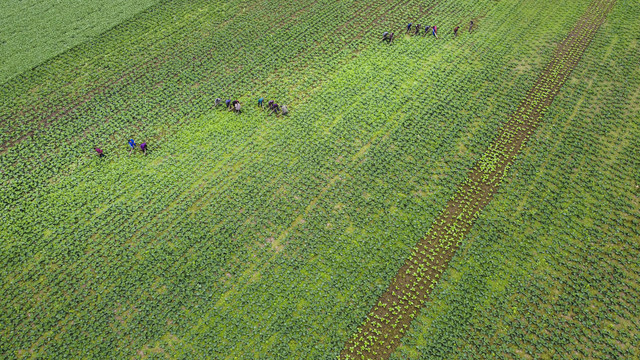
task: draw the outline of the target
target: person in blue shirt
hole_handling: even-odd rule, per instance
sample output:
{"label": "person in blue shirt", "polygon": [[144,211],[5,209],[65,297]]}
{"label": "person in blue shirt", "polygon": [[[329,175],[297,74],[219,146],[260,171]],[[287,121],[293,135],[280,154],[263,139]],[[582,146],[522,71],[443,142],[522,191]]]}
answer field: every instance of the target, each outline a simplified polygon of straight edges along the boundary
{"label": "person in blue shirt", "polygon": [[264,98],[262,97],[258,99],[258,106],[263,109],[264,109],[264,105],[263,104]]}
{"label": "person in blue shirt", "polygon": [[406,33],[409,33],[410,29],[411,31],[412,23],[410,23],[407,25],[407,29]]}
{"label": "person in blue shirt", "polygon": [[228,98],[225,102],[227,108],[230,109],[231,107],[230,108],[231,100],[229,99]]}
{"label": "person in blue shirt", "polygon": [[128,144],[129,142],[130,148],[130,154],[134,152],[133,151],[135,147],[135,141],[133,139],[129,139]]}

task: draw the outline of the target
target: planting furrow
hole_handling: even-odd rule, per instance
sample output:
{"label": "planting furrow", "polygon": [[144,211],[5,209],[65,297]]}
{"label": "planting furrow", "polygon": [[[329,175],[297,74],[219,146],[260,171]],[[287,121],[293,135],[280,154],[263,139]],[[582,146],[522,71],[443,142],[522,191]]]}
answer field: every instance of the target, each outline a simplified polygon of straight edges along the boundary
{"label": "planting furrow", "polygon": [[481,211],[491,200],[509,168],[540,122],[543,115],[573,70],[614,4],[615,0],[595,0],[582,17],[556,49],[552,59],[518,108],[510,117],[486,152],[474,167],[425,236],[415,247],[407,260],[373,308],[362,325],[347,343],[339,356],[343,359],[387,359],[400,343],[400,339],[408,329],[410,324],[434,287]]}

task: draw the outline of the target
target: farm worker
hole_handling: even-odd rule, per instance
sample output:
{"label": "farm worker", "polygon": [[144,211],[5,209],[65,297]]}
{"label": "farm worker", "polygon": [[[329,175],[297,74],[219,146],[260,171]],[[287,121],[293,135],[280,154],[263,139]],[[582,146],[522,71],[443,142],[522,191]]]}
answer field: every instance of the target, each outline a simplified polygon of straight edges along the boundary
{"label": "farm worker", "polygon": [[221,100],[220,98],[216,98],[215,101],[215,107],[218,107],[220,105],[221,101]]}
{"label": "farm worker", "polygon": [[385,40],[389,42],[389,44],[393,41],[394,35],[394,33],[383,32],[383,41],[385,41]]}
{"label": "farm worker", "polygon": [[474,24],[473,20],[470,21],[469,31],[470,33],[472,29],[474,25]]}
{"label": "farm worker", "polygon": [[427,25],[425,27],[425,31],[423,36],[429,35],[428,34],[428,33],[431,28],[431,26]]}
{"label": "farm worker", "polygon": [[282,115],[286,115],[288,114],[288,110],[286,106],[287,105],[283,105],[281,109],[282,111]]}
{"label": "farm worker", "polygon": [[275,102],[273,101],[275,100],[270,100],[268,103],[268,108],[271,110],[272,109]]}
{"label": "farm worker", "polygon": [[236,102],[234,106],[235,110],[238,114],[241,112],[241,106],[239,102]]}
{"label": "farm worker", "polygon": [[98,154],[98,155],[101,159],[104,155],[103,152],[103,150],[99,148],[95,148],[95,150]]}
{"label": "farm worker", "polygon": [[[276,103],[275,102],[272,108],[271,112],[276,114],[277,116],[279,109],[279,105]],[[271,115],[271,114],[272,113],[268,114]]]}
{"label": "farm worker", "polygon": [[135,141],[133,139],[129,139],[128,144],[129,142],[130,148],[130,154],[132,153],[135,147]]}
{"label": "farm worker", "polygon": [[432,30],[433,32],[433,36],[437,38],[438,38],[437,35],[437,26],[434,25],[432,29],[434,30]]}
{"label": "farm worker", "polygon": [[416,27],[416,29],[414,35],[419,35],[420,30],[421,26],[421,24],[417,24]]}
{"label": "farm worker", "polygon": [[457,33],[459,29],[459,26],[456,26],[453,31],[454,33],[454,37],[457,37]]}
{"label": "farm worker", "polygon": [[258,99],[258,106],[262,108],[264,108],[263,102],[264,100],[264,98],[262,97]]}
{"label": "farm worker", "polygon": [[141,151],[142,151],[144,155],[146,155],[147,145],[145,141],[144,143],[140,144]]}
{"label": "farm worker", "polygon": [[231,108],[230,107],[231,100],[229,99],[228,98],[225,102],[227,108]]}
{"label": "farm worker", "polygon": [[412,24],[413,23],[409,23],[407,26],[407,30],[406,33],[407,33],[411,30]]}

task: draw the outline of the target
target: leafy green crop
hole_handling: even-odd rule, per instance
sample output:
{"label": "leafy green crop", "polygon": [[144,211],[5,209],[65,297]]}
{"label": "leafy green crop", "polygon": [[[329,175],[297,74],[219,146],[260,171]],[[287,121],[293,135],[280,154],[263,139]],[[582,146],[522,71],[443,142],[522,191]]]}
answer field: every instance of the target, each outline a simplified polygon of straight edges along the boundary
{"label": "leafy green crop", "polygon": [[[483,155],[497,130],[518,105],[552,55],[554,43],[563,39],[588,2],[464,0],[432,2],[342,1],[236,2],[178,1],[161,2],[120,25],[3,84],[0,90],[0,292],[0,349],[7,358],[325,358],[337,355],[473,164]],[[441,39],[401,36],[390,46],[379,41],[382,31],[399,30],[415,17],[439,25]],[[260,96],[289,105],[289,117],[267,117],[255,104]],[[213,107],[215,97],[241,99],[244,111],[241,116]],[[445,31],[475,18],[479,29],[454,38]],[[126,140],[149,143],[149,155],[128,154]],[[107,157],[98,160],[92,147],[101,145]]]}
{"label": "leafy green crop", "polygon": [[0,53],[3,57],[0,61],[0,84],[21,73],[37,66],[49,59],[104,32],[155,4],[155,0],[132,1],[128,0],[105,1],[21,1],[10,0],[0,3],[0,23],[4,24],[0,30]]}
{"label": "leafy green crop", "polygon": [[640,52],[632,39],[639,25],[633,20],[640,6],[619,0],[574,72],[572,77],[551,107],[533,141],[507,177],[504,188],[480,217],[476,226],[434,293],[433,299],[421,313],[396,354],[396,359],[439,358],[518,358],[525,354],[534,358],[554,357],[633,358],[638,356],[636,324],[638,320],[637,291],[639,275],[637,240],[640,236],[638,189],[640,164],[636,155],[640,148],[637,97],[640,79],[635,62]]}

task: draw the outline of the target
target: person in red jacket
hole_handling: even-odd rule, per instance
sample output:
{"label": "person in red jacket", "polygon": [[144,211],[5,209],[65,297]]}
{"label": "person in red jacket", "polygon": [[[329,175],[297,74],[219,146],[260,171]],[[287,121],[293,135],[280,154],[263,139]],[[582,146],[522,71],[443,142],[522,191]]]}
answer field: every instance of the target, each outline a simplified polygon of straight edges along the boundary
{"label": "person in red jacket", "polygon": [[103,150],[99,148],[95,148],[95,150],[98,154],[98,155],[101,159],[104,155]]}
{"label": "person in red jacket", "polygon": [[454,37],[457,37],[457,33],[459,29],[459,26],[456,26],[453,31],[454,33]]}

